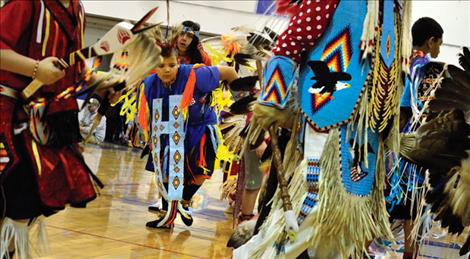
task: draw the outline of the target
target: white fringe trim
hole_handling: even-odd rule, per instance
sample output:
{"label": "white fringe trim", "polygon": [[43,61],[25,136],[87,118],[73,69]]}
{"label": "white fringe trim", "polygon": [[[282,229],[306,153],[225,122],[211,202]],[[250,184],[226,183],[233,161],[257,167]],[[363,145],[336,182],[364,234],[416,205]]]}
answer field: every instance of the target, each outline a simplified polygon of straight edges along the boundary
{"label": "white fringe trim", "polygon": [[[9,251],[10,243],[13,247],[16,258],[27,259],[32,258],[31,254],[31,250],[33,250],[38,254],[47,254],[49,251],[45,226],[45,224],[42,219],[36,219],[30,224],[14,220],[6,217],[3,220],[1,228],[0,241],[0,255],[9,258]],[[32,228],[31,234],[36,236],[37,246],[32,245],[29,239],[29,233]]]}
{"label": "white fringe trim", "polygon": [[409,73],[410,63],[410,57],[412,49],[411,23],[412,1],[403,0],[401,4],[402,4],[402,18],[401,39],[402,37],[401,46],[402,69],[407,75]]}
{"label": "white fringe trim", "polygon": [[27,259],[31,258],[30,251],[30,246],[28,234],[29,230],[27,223],[23,223],[13,220],[9,218],[4,218],[2,224],[1,234],[0,239],[0,255],[10,258],[8,252],[8,248],[12,242],[15,251],[15,255],[19,258]]}
{"label": "white fringe trim", "polygon": [[361,43],[360,48],[362,52],[362,56],[361,59],[364,60],[371,55],[374,48],[373,43],[375,39],[375,30],[378,26],[378,22],[379,6],[378,1],[374,0],[368,0],[367,3],[367,12],[365,20],[364,20],[362,36],[361,37]]}

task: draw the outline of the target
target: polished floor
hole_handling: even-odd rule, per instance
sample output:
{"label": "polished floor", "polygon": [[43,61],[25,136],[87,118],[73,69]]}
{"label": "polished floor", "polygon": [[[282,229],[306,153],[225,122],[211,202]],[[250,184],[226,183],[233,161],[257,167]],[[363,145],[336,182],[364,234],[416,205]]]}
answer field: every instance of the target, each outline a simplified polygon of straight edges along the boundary
{"label": "polished floor", "polygon": [[[147,207],[156,201],[156,189],[152,179],[153,174],[144,170],[145,160],[140,158],[140,151],[130,149],[126,147],[108,144],[104,146],[89,145],[85,147],[85,158],[90,167],[105,184],[105,188],[101,190],[100,196],[85,209],[69,208],[45,219],[49,245],[49,251],[46,256],[39,256],[33,247],[34,258],[49,259],[97,258],[101,259],[140,258],[213,258],[217,259],[231,258],[232,250],[225,247],[232,230],[232,215],[225,213],[227,209],[227,202],[219,200],[222,177],[221,173],[215,173],[212,179],[206,182],[199,193],[199,203],[195,209],[193,226],[187,228],[178,217],[173,233],[167,230],[146,229],[145,222],[155,219],[155,215],[147,211]],[[423,247],[420,258],[467,258],[458,256],[458,246],[444,234],[435,238]],[[401,258],[400,248],[396,246],[397,252],[382,253],[378,252],[377,258]],[[436,234],[443,234],[438,230]]]}
{"label": "polished floor", "polygon": [[85,209],[68,208],[53,216],[46,219],[49,247],[49,252],[46,258],[155,258],[231,258],[231,250],[225,246],[232,229],[231,214],[224,214],[227,206],[225,201],[219,201],[221,174],[215,174],[212,180],[206,182],[201,193],[207,194],[208,205],[201,204],[200,209],[195,211],[195,220],[193,226],[187,228],[178,217],[173,233],[168,230],[150,230],[145,227],[146,222],[155,219],[154,214],[147,212],[147,206],[156,201],[156,189],[153,183],[152,174],[144,169],[144,159],[140,159],[140,151],[117,146],[101,147],[90,145],[85,148],[85,158],[90,167],[105,184],[105,188],[101,190],[101,195]]}

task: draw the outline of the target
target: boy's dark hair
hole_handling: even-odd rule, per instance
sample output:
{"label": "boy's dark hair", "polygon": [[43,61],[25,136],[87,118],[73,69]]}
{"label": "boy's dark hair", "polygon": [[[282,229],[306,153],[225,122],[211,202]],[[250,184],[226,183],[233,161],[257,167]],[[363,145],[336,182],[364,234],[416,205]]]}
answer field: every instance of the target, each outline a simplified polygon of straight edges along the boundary
{"label": "boy's dark hair", "polygon": [[167,43],[164,43],[160,45],[161,51],[161,56],[165,58],[172,56],[177,56],[177,52],[176,48],[172,45]]}
{"label": "boy's dark hair", "polygon": [[413,24],[411,31],[412,29],[413,46],[422,46],[426,41],[432,37],[434,37],[436,40],[442,38],[443,34],[443,30],[441,26],[438,22],[433,19],[429,17],[423,17],[419,19]]}

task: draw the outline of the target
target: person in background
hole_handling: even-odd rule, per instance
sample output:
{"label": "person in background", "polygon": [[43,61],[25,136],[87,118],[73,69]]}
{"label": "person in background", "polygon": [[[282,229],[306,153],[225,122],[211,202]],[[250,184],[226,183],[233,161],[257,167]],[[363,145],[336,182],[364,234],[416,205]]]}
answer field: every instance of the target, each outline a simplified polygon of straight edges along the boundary
{"label": "person in background", "polygon": [[[424,17],[417,20],[412,26],[413,52],[411,58],[410,72],[407,78],[400,105],[400,131],[407,133],[411,133],[415,130],[410,126],[413,118],[417,116],[423,108],[425,103],[430,97],[428,90],[431,84],[425,84],[422,82],[428,69],[427,66],[432,60],[432,58],[437,58],[440,52],[440,47],[443,42],[443,30],[439,23],[433,19],[428,17]],[[406,172],[400,182],[400,187],[406,194],[402,201],[392,206],[388,204],[391,219],[398,220],[405,220],[403,225],[405,236],[405,246],[403,256],[404,259],[409,259],[417,257],[416,241],[411,234],[412,233],[414,217],[416,217],[418,211],[417,202],[412,202],[412,194],[414,189],[423,188],[425,174],[418,172],[413,172],[411,164],[406,167]]]}
{"label": "person in background", "polygon": [[91,134],[89,138],[88,137],[93,124],[95,118],[98,114],[98,111],[100,104],[98,100],[94,98],[91,98],[85,109],[81,110],[79,114],[79,120],[80,132],[83,138],[89,143],[98,144],[103,142],[105,138],[106,130],[106,117],[102,116],[98,125]]}
{"label": "person in background", "polygon": [[175,29],[177,29],[177,33],[173,43],[175,45],[178,52],[178,64],[197,64],[202,63],[210,67],[211,61],[208,55],[203,48],[200,42],[200,25],[195,22],[187,20],[187,21],[182,22],[182,24]]}

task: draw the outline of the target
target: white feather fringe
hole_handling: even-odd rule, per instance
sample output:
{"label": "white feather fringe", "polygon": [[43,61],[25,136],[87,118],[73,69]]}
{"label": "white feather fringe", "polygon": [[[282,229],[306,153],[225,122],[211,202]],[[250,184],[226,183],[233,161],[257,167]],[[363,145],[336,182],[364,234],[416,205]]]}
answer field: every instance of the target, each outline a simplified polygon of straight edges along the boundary
{"label": "white feather fringe", "polygon": [[[49,253],[45,224],[42,219],[38,218],[31,223],[18,221],[5,217],[2,222],[0,238],[0,256],[4,256],[6,258],[10,258],[8,252],[11,245],[14,250],[16,258],[28,259],[33,257],[31,255],[31,250],[33,250],[40,255]],[[36,235],[37,244],[34,247],[29,240],[29,234],[31,229],[33,228],[32,235]]]}
{"label": "white feather fringe", "polygon": [[18,222],[13,220],[9,218],[4,218],[2,224],[1,234],[0,241],[0,255],[10,258],[8,252],[9,247],[11,242],[12,246],[13,245],[16,256],[20,258],[26,259],[31,258],[30,251],[30,246],[28,234],[29,230],[27,223]]}

